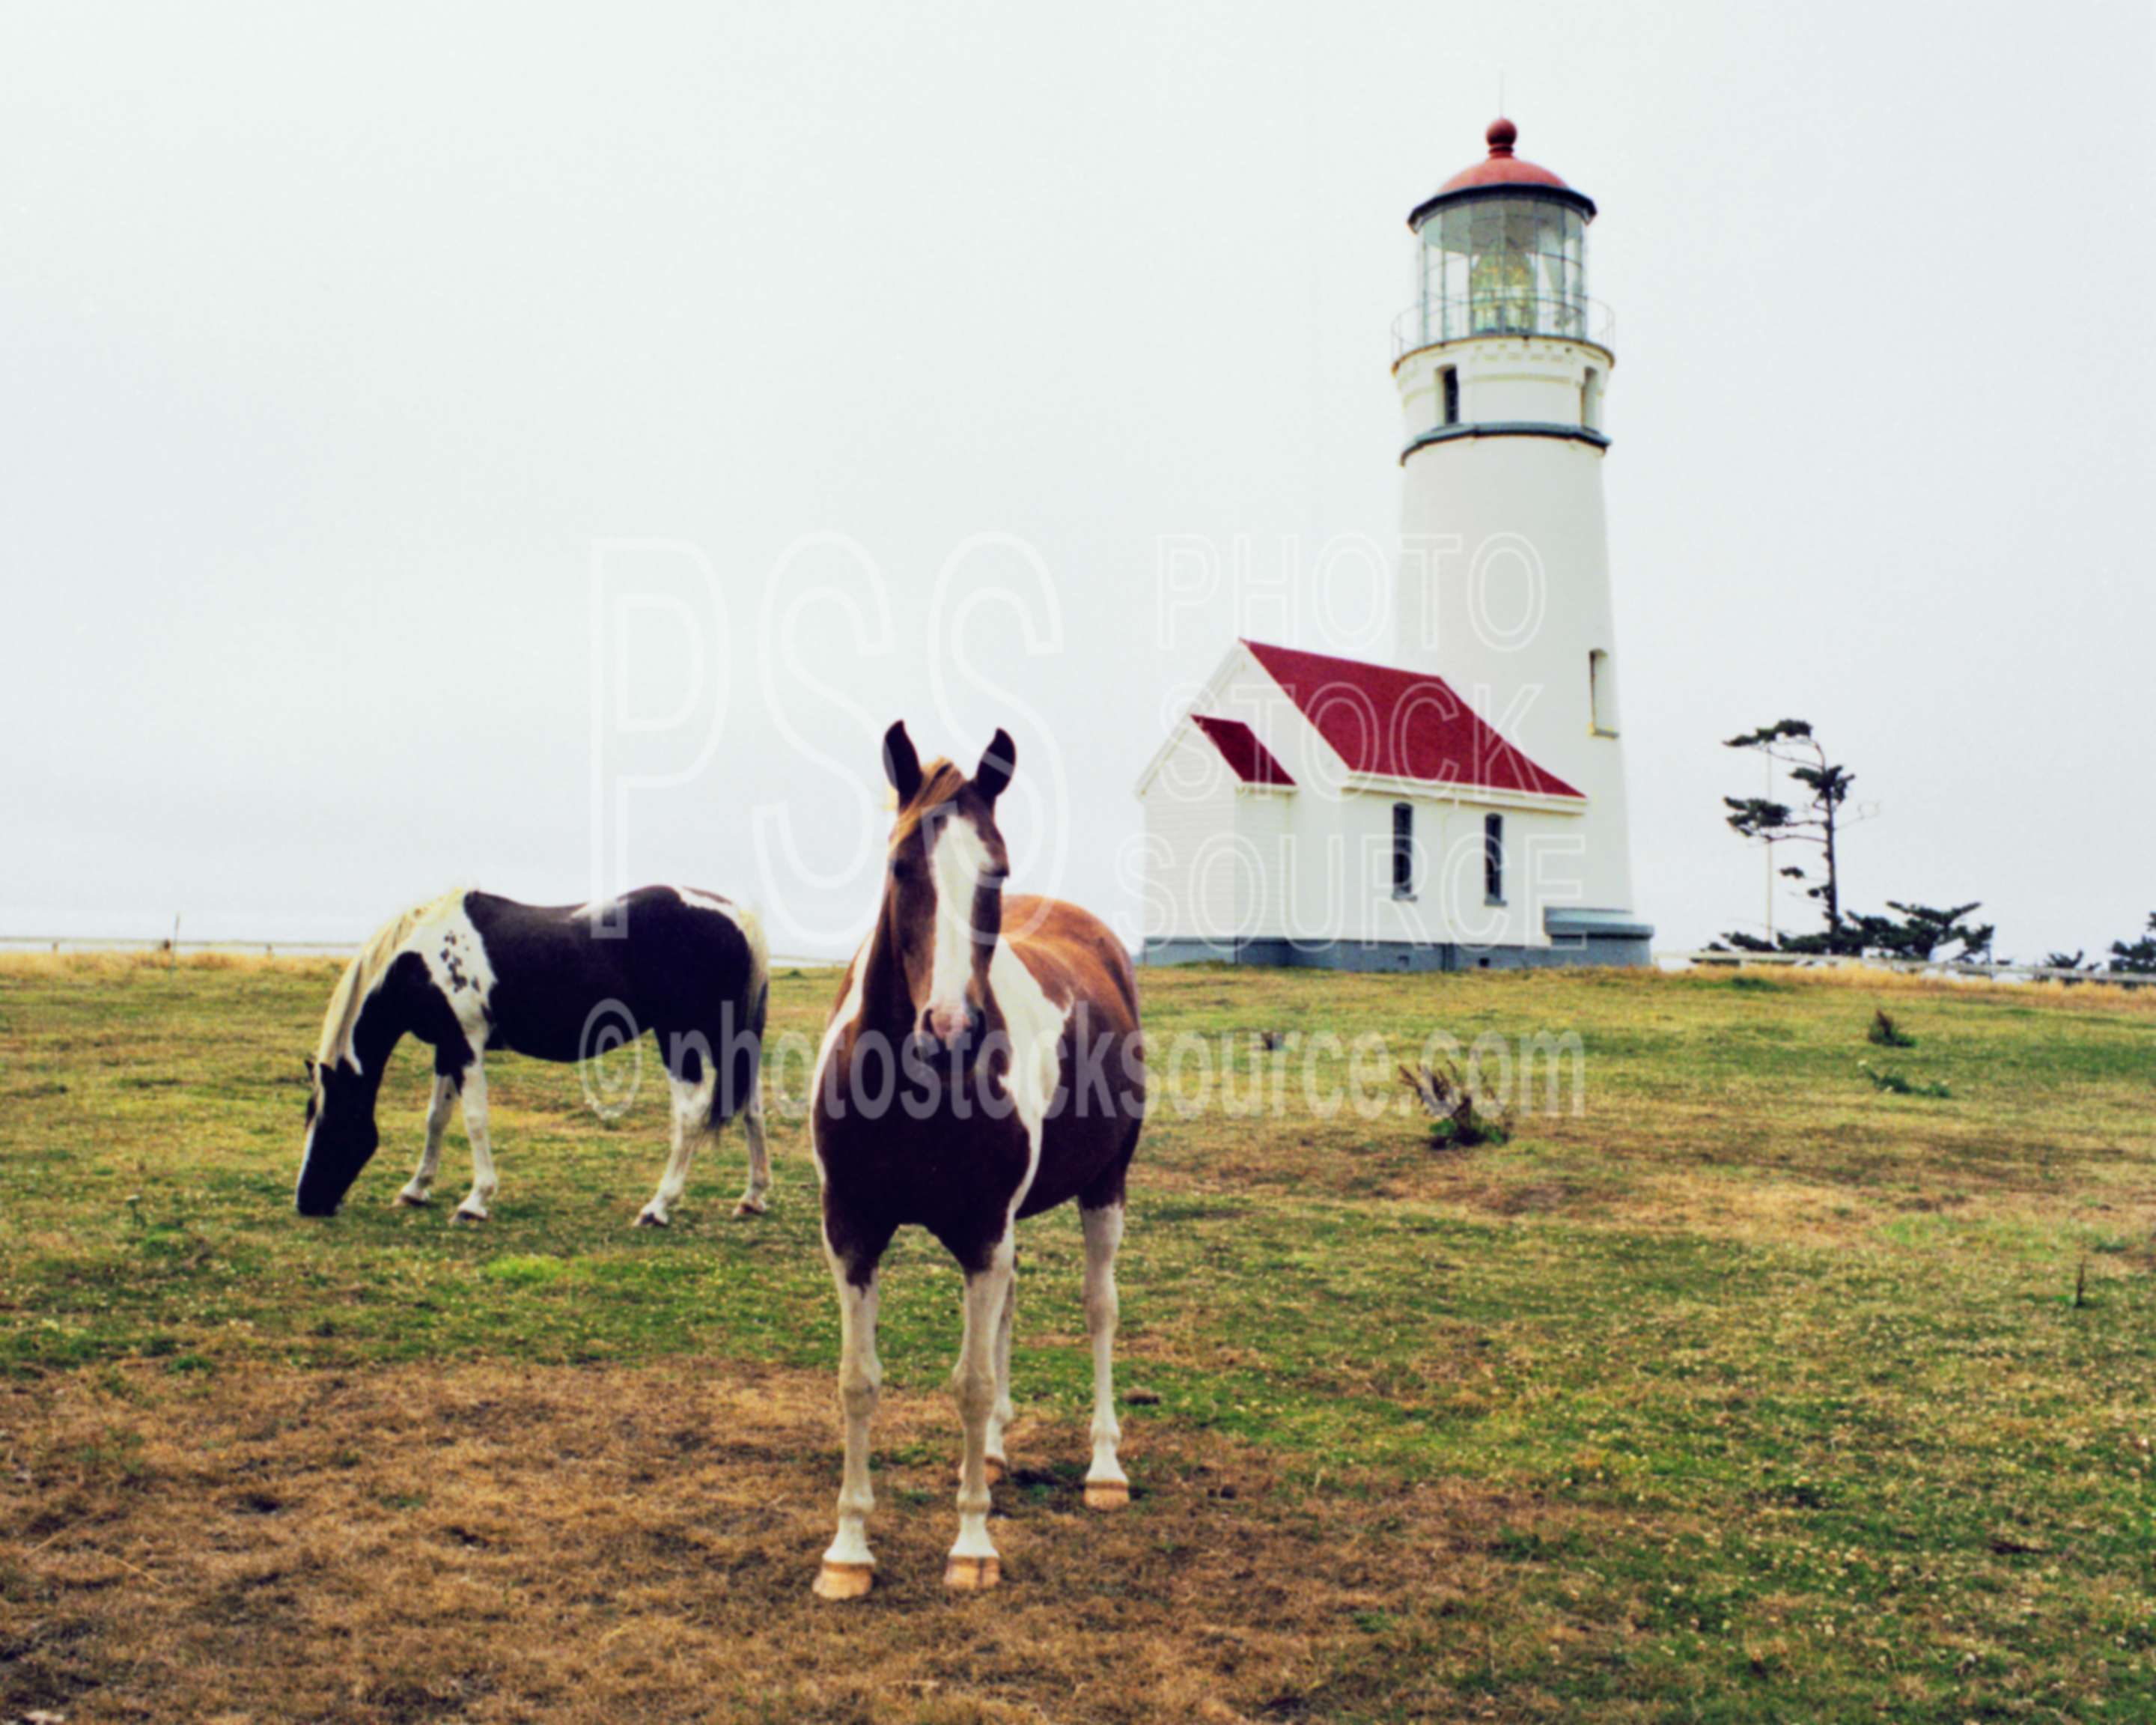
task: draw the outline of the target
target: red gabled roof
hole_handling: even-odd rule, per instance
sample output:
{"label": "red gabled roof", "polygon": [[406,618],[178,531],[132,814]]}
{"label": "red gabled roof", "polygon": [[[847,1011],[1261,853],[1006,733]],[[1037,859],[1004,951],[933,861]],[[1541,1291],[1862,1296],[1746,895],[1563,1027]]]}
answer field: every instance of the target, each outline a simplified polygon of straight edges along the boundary
{"label": "red gabled roof", "polygon": [[1531,760],[1481,719],[1444,680],[1434,675],[1245,640],[1244,644],[1353,773],[1465,788],[1472,787],[1539,795],[1582,798],[1581,792]]}
{"label": "red gabled roof", "polygon": [[1243,721],[1193,714],[1193,721],[1212,743],[1243,783],[1293,788],[1295,782],[1246,723]]}

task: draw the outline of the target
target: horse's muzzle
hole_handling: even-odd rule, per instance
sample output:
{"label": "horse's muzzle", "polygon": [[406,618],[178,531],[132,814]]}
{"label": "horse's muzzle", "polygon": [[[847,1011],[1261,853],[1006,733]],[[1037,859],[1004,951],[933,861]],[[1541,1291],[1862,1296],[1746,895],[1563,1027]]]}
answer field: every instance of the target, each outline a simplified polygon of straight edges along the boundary
{"label": "horse's muzzle", "polygon": [[935,1009],[922,1014],[913,1038],[916,1057],[932,1061],[967,1059],[980,1042],[985,1022],[983,1010],[969,1003],[963,1013]]}

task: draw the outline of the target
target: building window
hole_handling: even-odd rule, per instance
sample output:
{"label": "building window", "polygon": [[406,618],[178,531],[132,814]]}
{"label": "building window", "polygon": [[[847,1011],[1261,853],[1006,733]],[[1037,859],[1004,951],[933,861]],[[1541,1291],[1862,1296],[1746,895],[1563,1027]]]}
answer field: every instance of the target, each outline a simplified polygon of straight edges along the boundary
{"label": "building window", "polygon": [[1503,816],[1494,814],[1486,815],[1484,824],[1484,855],[1486,902],[1491,905],[1504,904],[1504,850]]}
{"label": "building window", "polygon": [[1415,870],[1413,806],[1406,802],[1393,805],[1392,896],[1396,901],[1414,899]]}
{"label": "building window", "polygon": [[1460,396],[1458,374],[1455,367],[1447,367],[1441,369],[1439,375],[1441,389],[1442,424],[1450,426],[1459,424],[1460,418]]}
{"label": "building window", "polygon": [[1590,649],[1589,659],[1591,729],[1594,735],[1613,738],[1618,735],[1618,713],[1613,655],[1603,649]]}
{"label": "building window", "polygon": [[1583,428],[1599,430],[1601,425],[1604,378],[1599,369],[1590,367],[1586,370],[1581,388],[1580,419]]}

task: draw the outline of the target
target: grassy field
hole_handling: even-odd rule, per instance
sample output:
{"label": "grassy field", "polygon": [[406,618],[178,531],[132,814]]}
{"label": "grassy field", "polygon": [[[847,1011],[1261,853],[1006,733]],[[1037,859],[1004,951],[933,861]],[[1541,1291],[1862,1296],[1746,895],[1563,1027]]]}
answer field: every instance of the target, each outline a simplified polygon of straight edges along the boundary
{"label": "grassy field", "polygon": [[[670,1232],[631,1230],[663,1156],[662,1087],[610,1125],[591,1115],[572,1070],[504,1059],[490,1070],[502,1192],[484,1230],[386,1206],[416,1152],[427,1069],[408,1047],[386,1087],[386,1148],[331,1224],[292,1216],[304,1080],[331,964],[0,960],[0,1713],[100,1720],[1300,1720],[1923,1721],[2156,1718],[2156,1000],[2093,988],[1958,988],[1761,976],[1481,975],[1402,978],[1152,972],[1144,978],[1150,1036],[1199,1031],[1232,1050],[1235,1094],[1154,1119],[1133,1172],[1120,1373],[1134,1504],[1116,1517],[1080,1507],[1087,1389],[1075,1216],[1040,1218],[1023,1235],[1014,1479],[998,1491],[1005,1587],[977,1599],[943,1594],[957,1427],[944,1381],[957,1344],[956,1276],[923,1240],[903,1240],[886,1285],[875,1594],[851,1609],[809,1597],[836,1487],[835,1327],[799,1111],[774,1122],[777,1202],[766,1219],[732,1222],[739,1138],[698,1170]],[[1405,1050],[1440,1028],[1460,1039],[1577,1032],[1583,1082],[1496,1147],[1437,1151],[1414,1117],[1258,1106],[1269,1067],[1300,1073],[1304,1038],[1379,1032]],[[794,972],[776,984],[774,1029],[814,1035],[833,982]],[[438,1190],[453,1204],[465,1169],[454,1130]],[[1915,1046],[1866,1040],[1882,1004]]]}

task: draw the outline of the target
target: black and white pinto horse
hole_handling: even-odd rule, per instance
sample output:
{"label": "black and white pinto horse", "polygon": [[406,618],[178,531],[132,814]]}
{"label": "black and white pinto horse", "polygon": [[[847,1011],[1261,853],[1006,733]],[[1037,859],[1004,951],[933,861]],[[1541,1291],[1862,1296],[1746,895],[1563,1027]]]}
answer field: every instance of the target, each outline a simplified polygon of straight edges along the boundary
{"label": "black and white pinto horse", "polygon": [[972,778],[944,760],[922,769],[902,723],[886,733],[885,764],[899,802],[879,919],[849,968],[819,1055],[813,1122],[826,1251],[842,1308],[839,1399],[844,1423],[844,1461],[836,1535],[824,1558],[814,1591],[824,1599],[855,1599],[870,1591],[875,1569],[865,1527],[874,1502],[869,1473],[869,1429],[881,1376],[875,1347],[879,1261],[901,1225],[926,1227],[963,1268],[964,1338],[954,1381],[963,1430],[957,1534],[944,1579],[960,1590],[995,1586],[1000,1563],[988,1529],[992,1481],[1004,1471],[1018,1219],[1077,1200],[1086,1245],[1083,1304],[1093,1353],[1095,1399],[1086,1503],[1106,1510],[1128,1502],[1112,1394],[1111,1357],[1117,1304],[1113,1265],[1122,1230],[1126,1173],[1142,1132],[1145,1085],[1135,979],[1127,951],[1099,920],[1067,902],[1003,895],[1008,859],[993,810],[1015,764],[1013,744],[999,730]]}
{"label": "black and white pinto horse", "polygon": [[639,1225],[667,1225],[700,1144],[740,1113],[749,1146],[749,1179],[735,1214],[762,1213],[770,1182],[761,1086],[761,1047],[767,999],[767,953],[757,918],[717,895],[682,887],[653,886],[597,906],[535,906],[478,891],[456,891],[401,914],[377,932],[344,972],[331,999],[311,1073],[305,1155],[296,1188],[296,1209],[305,1216],[332,1215],[378,1145],[375,1103],[391,1050],[408,1034],[433,1046],[435,1080],[419,1165],[394,1201],[427,1205],[452,1106],[461,1097],[475,1181],[452,1219],[483,1223],[497,1189],[489,1130],[483,1054],[496,1048],[556,1063],[575,1062],[650,1032],[658,1040],[673,1103],[671,1153],[659,1189],[637,1219]]}

